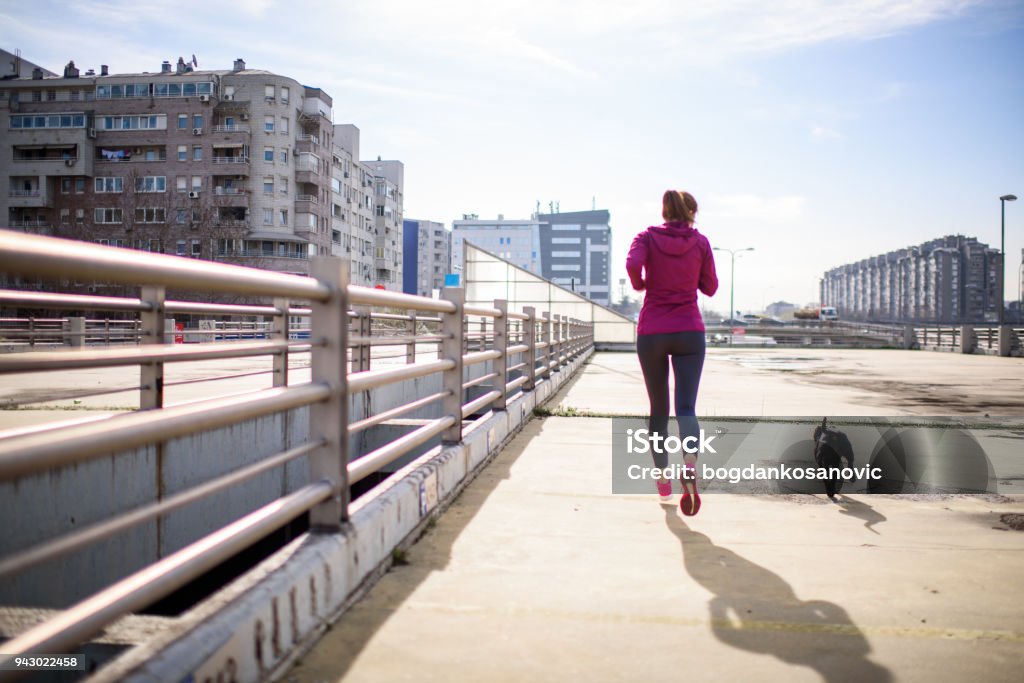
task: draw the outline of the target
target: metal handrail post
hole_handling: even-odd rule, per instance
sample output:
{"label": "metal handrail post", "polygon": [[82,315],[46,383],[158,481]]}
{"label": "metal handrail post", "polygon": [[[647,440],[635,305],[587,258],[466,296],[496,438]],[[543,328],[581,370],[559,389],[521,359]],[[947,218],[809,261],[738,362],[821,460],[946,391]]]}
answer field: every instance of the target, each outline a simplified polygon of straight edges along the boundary
{"label": "metal handrail post", "polygon": [[[285,298],[275,298],[273,304],[278,312],[272,317],[271,339],[287,341],[289,337],[289,300]],[[287,346],[273,357],[273,386],[287,386],[288,382],[289,360],[289,352]]]}
{"label": "metal handrail post", "polygon": [[543,356],[543,369],[542,376],[547,378],[550,374],[550,365],[553,345],[552,334],[551,315],[549,311],[544,311],[542,314],[542,340],[545,344]]}
{"label": "metal handrail post", "polygon": [[[166,342],[165,331],[165,287],[147,285],[141,288],[140,299],[149,305],[149,309],[140,313],[141,330],[140,340],[142,344],[162,344]],[[162,362],[152,362],[140,365],[140,410],[163,408],[163,399],[164,367]]]}
{"label": "metal handrail post", "polygon": [[371,309],[367,306],[355,306],[357,334],[360,340],[353,352],[353,359],[355,367],[351,370],[354,372],[361,372],[370,370],[371,366],[371,354],[372,348],[369,341],[372,334],[372,328]]}
{"label": "metal handrail post", "polygon": [[410,330],[411,340],[406,346],[406,363],[411,364],[416,362],[416,341],[415,341],[417,325],[417,312],[414,308],[408,311],[410,318]]}
{"label": "metal handrail post", "polygon": [[561,367],[562,351],[564,344],[562,325],[562,314],[554,314],[552,318],[553,337],[552,344],[554,351],[554,355],[551,361],[554,365],[552,372],[559,372]]}
{"label": "metal handrail post", "polygon": [[342,522],[348,520],[349,485],[347,468],[349,459],[347,358],[348,348],[348,307],[349,263],[341,258],[315,258],[311,264],[310,275],[331,291],[327,301],[311,302],[311,338],[315,344],[311,351],[311,383],[326,385],[330,390],[329,399],[312,405],[310,409],[310,441],[323,440],[324,444],[309,455],[311,482],[328,481],[332,488],[331,496],[310,510],[310,528],[317,531],[331,532],[340,531]]}
{"label": "metal handrail post", "polygon": [[454,304],[455,312],[442,314],[441,333],[444,338],[440,346],[442,357],[454,362],[454,366],[442,374],[443,391],[449,392],[442,401],[442,415],[454,418],[454,423],[441,434],[443,443],[459,443],[462,437],[463,371],[463,357],[465,353],[464,334],[465,320],[463,311],[465,292],[461,287],[446,287],[441,290],[441,298]]}
{"label": "metal handrail post", "polygon": [[523,343],[530,348],[525,354],[526,362],[524,370],[526,381],[523,387],[523,391],[533,391],[536,385],[537,344],[536,325],[537,324],[535,307],[529,306],[523,308],[523,312],[528,316],[528,319],[522,323],[524,327]]}
{"label": "metal handrail post", "polygon": [[502,316],[494,318],[494,348],[501,353],[500,357],[493,361],[494,370],[497,374],[494,380],[496,389],[500,392],[500,396],[494,400],[491,406],[493,410],[505,410],[507,401],[506,386],[508,382],[508,362],[509,332],[508,303],[506,299],[494,299],[494,307],[502,312]]}

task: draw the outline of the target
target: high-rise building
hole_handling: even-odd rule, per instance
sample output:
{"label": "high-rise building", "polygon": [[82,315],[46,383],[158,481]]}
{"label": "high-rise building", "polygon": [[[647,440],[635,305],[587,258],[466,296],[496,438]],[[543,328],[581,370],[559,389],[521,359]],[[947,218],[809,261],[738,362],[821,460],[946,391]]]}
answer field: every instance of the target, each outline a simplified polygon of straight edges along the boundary
{"label": "high-rise building", "polygon": [[610,213],[606,210],[544,214],[538,214],[541,258],[541,275],[604,306],[610,305],[609,254],[611,243]]}
{"label": "high-rise building", "polygon": [[955,323],[960,322],[980,322],[996,319],[1001,299],[998,295],[998,283],[1001,261],[1001,253],[974,238],[949,236],[835,268],[825,273],[821,283],[821,304],[835,306],[841,318],[860,320]]}
{"label": "high-rise building", "polygon": [[[359,130],[353,125],[333,125],[332,99],[327,93],[273,72],[248,68],[239,58],[230,70],[202,70],[180,58],[175,66],[165,61],[156,73],[110,74],[108,68],[82,73],[70,63],[59,78],[36,69],[29,77],[0,79],[0,112],[7,118],[0,141],[0,175],[8,190],[0,193],[0,218],[11,228],[152,251],[233,262],[285,272],[307,274],[310,256],[333,254],[351,256],[353,283],[401,288],[401,256],[393,247],[401,221],[403,182],[401,162],[359,162]],[[373,258],[377,247],[391,248],[391,260]]]}
{"label": "high-rise building", "polygon": [[423,296],[432,296],[434,290],[444,287],[445,275],[452,272],[451,260],[452,234],[442,223],[415,219],[405,219],[403,223],[403,292]]}
{"label": "high-rise building", "polygon": [[460,220],[453,221],[453,266],[457,271],[461,266],[463,241],[468,241],[479,247],[566,288],[581,294],[602,305],[609,305],[611,293],[610,287],[609,254],[611,237],[610,214],[606,209],[589,211],[543,214],[536,214],[529,219],[506,219],[502,214],[496,219],[481,219],[475,215],[466,215]]}
{"label": "high-rise building", "polygon": [[541,274],[541,261],[539,235],[539,223],[535,218],[527,219],[507,219],[500,213],[496,219],[480,219],[476,214],[465,214],[462,219],[453,221],[452,234],[452,266],[455,271],[461,272],[463,265],[463,242],[467,241],[478,247],[496,255],[536,274]]}

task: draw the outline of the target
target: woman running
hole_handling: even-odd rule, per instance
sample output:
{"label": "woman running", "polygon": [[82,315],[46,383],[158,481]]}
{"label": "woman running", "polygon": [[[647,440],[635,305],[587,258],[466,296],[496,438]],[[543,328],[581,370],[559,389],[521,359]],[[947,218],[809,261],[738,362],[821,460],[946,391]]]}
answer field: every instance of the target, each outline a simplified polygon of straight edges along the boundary
{"label": "woman running", "polygon": [[[634,238],[627,258],[626,267],[633,289],[646,292],[640,313],[637,331],[637,350],[650,402],[649,433],[666,435],[669,415],[669,358],[674,373],[675,385],[675,408],[681,441],[690,435],[699,438],[699,425],[695,415],[695,406],[705,353],[705,329],[697,301],[697,289],[710,297],[717,291],[718,283],[712,251],[708,240],[693,227],[698,206],[693,196],[686,192],[667,190],[663,196],[663,225],[649,227]],[[680,480],[683,494],[679,507],[684,515],[696,515],[701,503],[697,489],[696,454],[685,453],[684,472]],[[657,480],[657,488],[662,500],[671,500],[672,482],[662,477]],[[667,455],[662,449],[654,449],[655,466],[663,470],[668,466]]]}

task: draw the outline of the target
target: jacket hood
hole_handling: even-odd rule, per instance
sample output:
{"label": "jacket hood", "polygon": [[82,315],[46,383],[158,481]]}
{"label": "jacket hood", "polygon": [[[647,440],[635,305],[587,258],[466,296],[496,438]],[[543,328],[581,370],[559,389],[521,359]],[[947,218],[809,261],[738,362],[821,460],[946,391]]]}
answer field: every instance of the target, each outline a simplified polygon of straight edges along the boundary
{"label": "jacket hood", "polygon": [[684,222],[669,222],[659,226],[649,226],[647,232],[654,247],[664,254],[675,256],[680,256],[687,253],[699,244],[698,231],[689,224]]}

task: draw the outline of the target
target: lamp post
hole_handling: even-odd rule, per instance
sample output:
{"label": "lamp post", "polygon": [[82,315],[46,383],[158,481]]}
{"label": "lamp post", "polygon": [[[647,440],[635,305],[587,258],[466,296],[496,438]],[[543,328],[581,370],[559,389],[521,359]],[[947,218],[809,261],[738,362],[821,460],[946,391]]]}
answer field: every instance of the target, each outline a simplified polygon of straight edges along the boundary
{"label": "lamp post", "polygon": [[[734,276],[735,270],[735,258],[737,253],[741,253],[747,251],[752,251],[755,249],[751,247],[733,250],[714,246],[713,251],[722,251],[730,253],[731,260],[730,271],[730,305],[729,320],[735,321],[734,294],[734,286],[735,280]],[[729,345],[732,346],[733,342],[733,335],[730,331],[729,340]]]}
{"label": "lamp post", "polygon": [[1005,264],[1006,260],[1005,243],[1005,203],[1008,201],[1017,201],[1017,196],[1010,194],[1000,196],[1001,208],[1001,246],[1000,250],[1001,258],[1001,266],[999,282],[998,303],[999,301],[998,316],[998,324],[1001,328],[1004,322],[1004,312]]}

